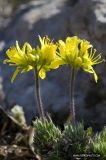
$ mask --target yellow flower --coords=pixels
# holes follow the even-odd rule
[[[92,49],[92,45],[86,40],[82,40],[77,37],[78,36],[71,37],[67,37],[65,42],[61,40],[58,41],[58,53],[57,50],[57,44],[55,44],[47,37],[43,37],[42,39],[39,35],[40,46],[35,47],[37,48],[32,48],[29,43],[26,42],[23,46],[22,49],[19,47],[18,41],[16,41],[16,46],[13,47],[7,50],[6,53],[8,57],[8,59],[4,60],[4,63],[8,63],[12,66],[14,66],[17,68],[16,69],[12,77],[12,82],[20,71],[21,73],[30,71],[32,69],[36,70],[36,71],[40,77],[40,78],[44,79],[46,76],[46,72],[52,69],[56,69],[61,65],[67,64],[73,67],[77,70],[81,68],[83,68],[84,71],[94,74],[95,81],[97,82],[98,77],[97,76],[92,66],[100,63],[104,61],[104,60],[101,59],[101,54],[95,57],[95,54],[96,50],[93,51]]]
[[[100,54],[96,56],[95,57],[96,50],[93,51],[92,49],[92,45],[86,40],[82,40],[75,36],[74,37],[70,37],[66,38],[66,41],[64,42],[61,40],[59,40],[59,55],[61,58],[63,62],[63,64],[67,64],[73,67],[77,70],[80,68],[83,68],[84,71],[94,74],[95,81],[97,82],[98,78],[96,73],[93,68],[93,65],[95,65],[103,62],[105,60],[101,59],[101,54]]]
[[[100,54],[96,56],[95,57],[96,49],[93,50],[92,48],[94,47],[90,44],[91,43],[86,40],[82,40],[80,44],[79,51],[79,56],[82,60],[82,63],[80,65],[83,69],[85,71],[89,73],[92,73],[94,76],[95,81],[97,82],[98,78],[98,77],[94,69],[93,70],[93,65],[95,65],[103,62],[105,60],[101,58],[101,54]]]
[[[27,53],[32,51],[32,47],[26,42],[23,46],[21,50],[18,43],[18,41],[16,41],[16,46],[13,47],[8,49],[6,52],[6,53],[8,57],[8,59],[4,60],[4,64],[7,63],[8,63],[12,66],[15,66],[16,68],[16,69],[13,75],[11,81],[12,79],[12,83],[13,81],[19,72],[26,72],[32,69],[32,65],[31,67],[28,63],[28,60]]]
[[[75,60],[78,55],[78,50],[79,52],[78,48],[79,42],[80,44],[80,39],[78,37],[74,36],[75,37],[68,37],[66,38],[66,42],[64,42],[61,40],[59,40],[59,52],[62,59],[65,63],[65,64],[74,65],[75,64]]]
[[[39,56],[39,66],[38,64],[37,69],[39,71],[39,75],[43,80],[46,76],[46,72],[52,69],[55,69],[59,67],[59,60],[61,60],[57,55],[56,53],[57,45],[53,44],[48,37],[43,37],[42,39],[39,35],[39,40],[41,45],[39,48],[38,46],[36,52],[38,52]]]
[[[85,56],[83,55],[87,54],[88,49],[94,47],[90,44],[91,43],[86,40],[81,40],[81,42],[79,46],[80,47],[79,52],[79,56]]]
[[[47,37],[43,37],[42,39],[39,35],[39,39],[41,44],[40,52],[41,56],[40,54],[41,58],[41,60],[46,64],[51,64],[51,62],[55,59],[56,55],[56,52],[57,46],[51,42],[50,43],[50,39]]]
[[[35,69],[38,73],[40,77],[40,78],[44,79],[46,76],[46,72],[52,69],[55,69],[59,67],[59,61],[61,61],[61,60],[57,55],[56,53],[57,45],[53,44],[48,37],[43,37],[42,39],[39,35],[39,38],[41,46],[37,46],[36,48],[32,48],[29,43],[26,42],[23,46],[21,50],[18,43],[18,41],[16,41],[16,46],[11,48],[6,51],[6,53],[8,57],[8,59],[4,60],[4,63],[8,63],[12,66],[15,66],[16,68],[16,69],[12,77],[12,81],[14,80],[16,76],[19,72],[24,73],[22,72],[27,72],[32,69]]]
[[[94,69],[93,70],[93,65],[95,65],[101,63],[105,61],[104,59],[101,59],[101,54],[100,54],[96,56],[95,57],[96,50],[94,50],[93,52],[92,47],[89,52],[87,51],[86,55],[81,59],[83,59],[82,66],[83,70],[90,73],[94,74],[94,78],[97,83],[98,77]]]

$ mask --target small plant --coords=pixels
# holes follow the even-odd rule
[[[15,105],[11,110],[12,117],[16,119],[18,122],[19,123],[23,125],[27,124],[26,123],[24,112],[22,107],[18,105]]]
[[[43,79],[46,77],[46,72],[50,70],[51,69],[55,69],[59,67],[59,63],[58,62],[60,58],[56,55],[56,53],[57,45],[53,44],[48,37],[41,38],[39,35],[39,39],[41,46],[37,46],[36,48],[32,48],[30,44],[26,42],[24,44],[22,48],[21,49],[19,45],[17,40],[16,42],[16,46],[9,48],[6,52],[8,59],[4,60],[4,64],[9,62],[10,66],[15,66],[16,68],[16,69],[12,77],[11,81],[13,82],[16,77],[18,73],[25,73],[31,70],[34,70],[35,79],[36,97],[37,102],[38,106],[38,112],[40,117],[44,120],[44,113],[43,108],[40,91],[40,87],[39,76],[42,80]]]
[[[87,131],[84,130],[84,128],[83,123],[79,123],[73,124],[69,123],[65,125],[65,128],[62,134],[62,136],[58,144],[58,149],[57,147],[59,155],[62,155],[60,156],[64,157],[65,160],[68,160],[74,157],[74,154],[83,154],[87,152],[89,141],[89,136],[87,135]]]
[[[75,116],[74,92],[75,82],[76,75],[80,68],[81,68],[86,72],[93,74],[95,80],[97,83],[98,77],[94,69],[93,70],[93,66],[100,63],[104,61],[104,60],[101,59],[101,54],[95,56],[96,50],[94,49],[95,50],[91,49],[94,47],[88,41],[83,39],[83,40],[80,39],[76,36],[72,36],[74,37],[67,37],[65,42],[61,40],[60,39],[58,43],[59,47],[59,53],[58,53],[61,58],[61,63],[62,65],[66,64],[69,65],[69,66],[71,70],[70,87],[70,113],[69,120],[75,122],[76,119]]]
[[[40,119],[36,119],[33,124],[34,125],[35,133],[34,138],[34,142],[35,150],[38,150],[38,153],[43,154],[45,154],[52,150],[57,143],[61,136],[61,132],[58,127],[55,126],[52,121],[50,117],[47,119],[46,117],[44,121],[43,121]]]
[[[82,123],[76,123],[75,109],[74,98],[74,94],[75,80],[77,72],[82,68],[84,71],[94,75],[95,80],[97,83],[98,77],[93,67],[95,65],[103,62],[105,60],[102,59],[100,54],[96,56],[96,51],[91,44],[87,40],[81,39],[76,36],[66,38],[65,42],[61,40],[54,44],[48,37],[43,37],[42,39],[39,35],[40,46],[33,47],[29,43],[25,42],[21,49],[17,40],[16,42],[16,46],[9,48],[6,52],[8,59],[4,60],[4,63],[9,63],[10,66],[15,66],[16,69],[12,77],[12,82],[13,82],[18,73],[25,73],[31,70],[35,71],[34,72],[35,78],[36,98],[39,116],[34,122],[34,132],[35,130],[34,139],[34,148],[41,156],[47,154],[48,156],[48,160],[60,160],[58,159],[68,160],[72,158],[74,154],[86,153],[89,149],[91,144],[92,133],[92,129],[90,127],[86,132]],[[68,123],[65,124],[63,134],[59,129],[59,128],[55,126],[50,117],[46,118],[44,113],[42,101],[40,91],[40,84],[39,77],[42,79],[46,78],[46,73],[52,69],[56,69],[63,65],[68,65],[71,71],[70,78],[70,106],[69,104],[70,111],[70,115],[68,119]],[[106,128],[102,133],[96,136],[93,144],[92,149],[94,153],[99,153],[103,156],[106,152]],[[32,143],[33,135],[34,134],[30,134],[32,138],[31,141]]]
[[[104,156],[106,159],[106,127],[104,127],[104,129],[98,134],[96,134],[95,138],[94,136],[94,140],[92,146],[92,152],[94,152],[96,154],[100,154],[102,159]]]
[[[16,41],[16,46],[9,49],[8,49],[6,53],[8,57],[8,59],[4,60],[4,63],[8,63],[12,66],[13,66],[17,67],[12,77],[12,81],[13,81],[18,73],[24,73],[29,71],[33,69],[35,74],[36,98],[38,106],[39,117],[40,116],[44,121],[44,113],[43,108],[40,91],[40,87],[39,78],[44,79],[46,76],[46,72],[52,69],[56,69],[61,65],[63,65],[68,64],[71,69],[71,77],[70,86],[71,84],[70,93],[70,113],[69,120],[71,120],[75,123],[75,113],[74,96],[75,76],[79,69],[81,68],[86,72],[93,74],[96,82],[97,82],[98,78],[97,74],[93,68],[93,66],[100,63],[104,61],[105,60],[101,59],[101,54],[95,56],[96,50],[92,50],[93,46],[88,41],[83,39],[83,40],[80,39],[76,36],[71,37],[67,37],[65,42],[61,40],[57,41],[59,42],[55,44],[47,37],[43,37],[42,39],[39,35],[39,40],[41,45],[34,48],[32,48],[30,44],[26,42],[21,49],[18,43],[18,41]]]

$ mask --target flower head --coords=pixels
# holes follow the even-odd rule
[[[12,77],[12,81],[15,79],[16,75],[20,72],[26,72],[32,69],[32,67],[30,64],[29,66],[27,53],[32,51],[32,48],[27,42],[23,45],[22,50],[19,46],[18,41],[16,41],[16,46],[13,47],[8,49],[6,52],[6,53],[8,57],[8,59],[4,60],[4,64],[7,63],[8,63],[12,66],[15,66],[16,68],[16,69]]]
[[[96,51],[97,50],[93,50],[91,47],[89,52],[87,52],[87,54],[83,57],[82,66],[83,70],[89,73],[90,73],[94,74],[94,78],[97,83],[98,77],[94,69],[93,70],[93,65],[95,65],[103,62],[105,60],[101,58],[101,54],[100,54],[96,56],[95,57]]]
[[[74,62],[76,58],[78,55],[78,44],[80,43],[80,39],[78,37],[74,36],[75,37],[67,37],[65,42],[64,42],[61,40],[59,40],[59,52],[61,57],[65,63],[70,65],[74,65]]]
[[[59,67],[59,63],[58,62],[59,58],[56,53],[57,45],[50,41],[51,40],[47,37],[43,37],[42,39],[39,35],[39,39],[41,46],[39,47],[37,47],[36,52],[38,53],[39,57],[39,61],[37,67],[38,72],[39,70],[39,75],[43,80],[46,76],[46,72],[50,70],[51,69],[55,69]]]
[[[96,72],[94,71],[93,66],[94,65],[98,64],[104,61],[101,57],[101,54],[100,54],[96,56],[95,57],[96,50],[91,49],[94,47],[86,40],[82,40],[75,36],[74,37],[70,37],[66,38],[66,41],[64,42],[61,40],[59,40],[59,55],[61,58],[63,62],[63,64],[67,64],[73,67],[77,70],[80,68],[82,68],[84,71],[94,74],[95,81],[97,82],[98,77],[97,76]]]
[[[12,81],[14,80],[16,76],[19,72],[24,73],[22,72],[27,72],[32,69],[35,69],[38,73],[40,77],[40,78],[44,79],[46,76],[46,72],[50,70],[51,69],[55,69],[59,67],[59,63],[58,63],[60,59],[57,55],[56,53],[57,45],[50,41],[51,40],[47,37],[43,37],[42,39],[39,35],[39,40],[41,45],[36,47],[37,48],[32,48],[30,44],[26,42],[23,46],[22,49],[19,46],[18,41],[16,41],[16,46],[13,47],[7,50],[6,53],[8,57],[8,59],[4,60],[4,63],[8,63],[12,66],[15,66],[16,68],[16,69],[12,77]]]

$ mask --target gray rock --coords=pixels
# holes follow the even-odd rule
[[[0,1],[0,31],[2,31],[2,29],[8,25],[10,18],[11,20],[12,10],[12,5],[6,0],[5,1],[1,0]]]
[[[95,0],[94,3],[94,8],[93,6],[95,19],[93,25],[94,23],[94,33],[97,38],[100,38],[105,35],[106,37],[106,1],[102,0],[101,1]]]
[[[4,50],[1,54],[0,64],[5,57],[4,53],[6,49],[14,44],[17,39],[21,45],[26,41],[30,42],[34,47],[38,42],[38,37],[39,33],[42,36],[47,35],[51,37],[52,39],[57,40],[61,38],[64,39],[68,36],[76,35],[81,38],[85,38],[91,41],[96,48],[101,52],[105,53],[106,51],[106,0],[75,0],[77,1],[69,0],[53,0],[55,1],[47,0],[38,0],[34,1],[30,1],[28,4],[22,5],[13,17],[13,18],[9,24],[2,33],[0,37],[5,44]],[[77,74],[75,93],[77,118],[81,120],[85,117],[86,121],[92,117],[92,125],[95,116],[93,115],[94,110],[89,108],[90,107],[95,106],[95,114],[98,107],[96,108],[97,104],[102,105],[106,99],[105,93],[106,93],[105,63],[95,68],[100,78],[100,84],[96,84],[93,81],[93,76],[86,74],[81,71]],[[4,88],[6,95],[6,99],[10,105],[16,103],[24,107],[29,121],[30,121],[32,116],[37,112],[34,91],[34,82],[33,73],[31,72],[27,74],[19,76],[17,78],[13,84],[10,83],[10,78],[14,70],[7,67],[1,64],[1,69],[0,73],[4,80]],[[47,79],[41,82],[42,97],[44,104],[44,108],[50,110],[50,108],[57,112],[63,111],[64,113],[68,111],[69,97],[69,85],[68,83],[70,75],[68,67],[67,66],[51,72],[47,74]],[[100,115],[104,114],[103,113],[101,108]],[[103,115],[103,123],[106,119]],[[99,124],[98,119],[94,120]],[[87,115],[88,111],[90,113]]]
[[[5,100],[5,94],[3,88],[3,80],[1,76],[0,78],[0,105],[3,105]]]

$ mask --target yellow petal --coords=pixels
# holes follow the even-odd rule
[[[48,44],[49,45],[45,45],[41,50],[41,52],[42,60],[46,60],[47,63],[50,63],[55,57],[56,45]]]
[[[5,64],[9,62],[9,59],[5,59],[3,62],[3,64]]]
[[[41,79],[44,79],[46,77],[46,73],[44,69],[43,68],[39,71],[39,75]]]
[[[44,45],[45,37],[41,38],[40,34],[38,37],[39,37],[39,40],[41,44],[41,47],[45,46]]]
[[[18,41],[16,41],[16,47],[17,51],[21,53],[22,51],[19,46]]]
[[[18,53],[18,52],[15,47],[11,48],[6,51],[6,53],[10,60],[7,62],[14,63],[20,64],[22,58]]]
[[[49,68],[52,69],[56,69],[60,67],[58,66],[65,64],[65,62],[61,59],[57,59],[59,60],[55,60],[50,64]]]
[[[60,54],[64,59],[65,57],[65,43],[61,40],[59,40],[59,50]]]
[[[88,68],[83,68],[85,72],[86,72],[90,73],[94,75],[95,82],[97,83],[98,77],[92,66]]]
[[[31,66],[26,66],[26,67],[22,69],[21,73],[25,73],[33,69],[33,67]]]
[[[93,73],[92,69],[90,68],[91,69],[87,68],[83,68],[84,71],[89,73]]]
[[[78,56],[75,60],[74,64],[76,65],[74,65],[77,70],[80,66],[81,68],[82,63],[82,59],[79,57]]]
[[[19,72],[19,71],[20,70],[16,69],[11,79],[11,82],[13,82]]]
[[[88,49],[92,47],[92,46],[89,41],[85,40],[82,40],[81,44],[79,45],[81,46],[80,50],[83,56],[84,53],[85,54]]]
[[[10,59],[14,57],[19,58],[19,56],[17,51],[15,47],[11,47],[13,48],[9,48],[6,52],[7,55]]]
[[[92,69],[94,76],[95,81],[97,84],[98,77],[95,71],[93,70],[95,69]]]
[[[22,50],[24,53],[28,53],[32,51],[32,49],[31,45],[27,42],[25,42],[22,48]]]

